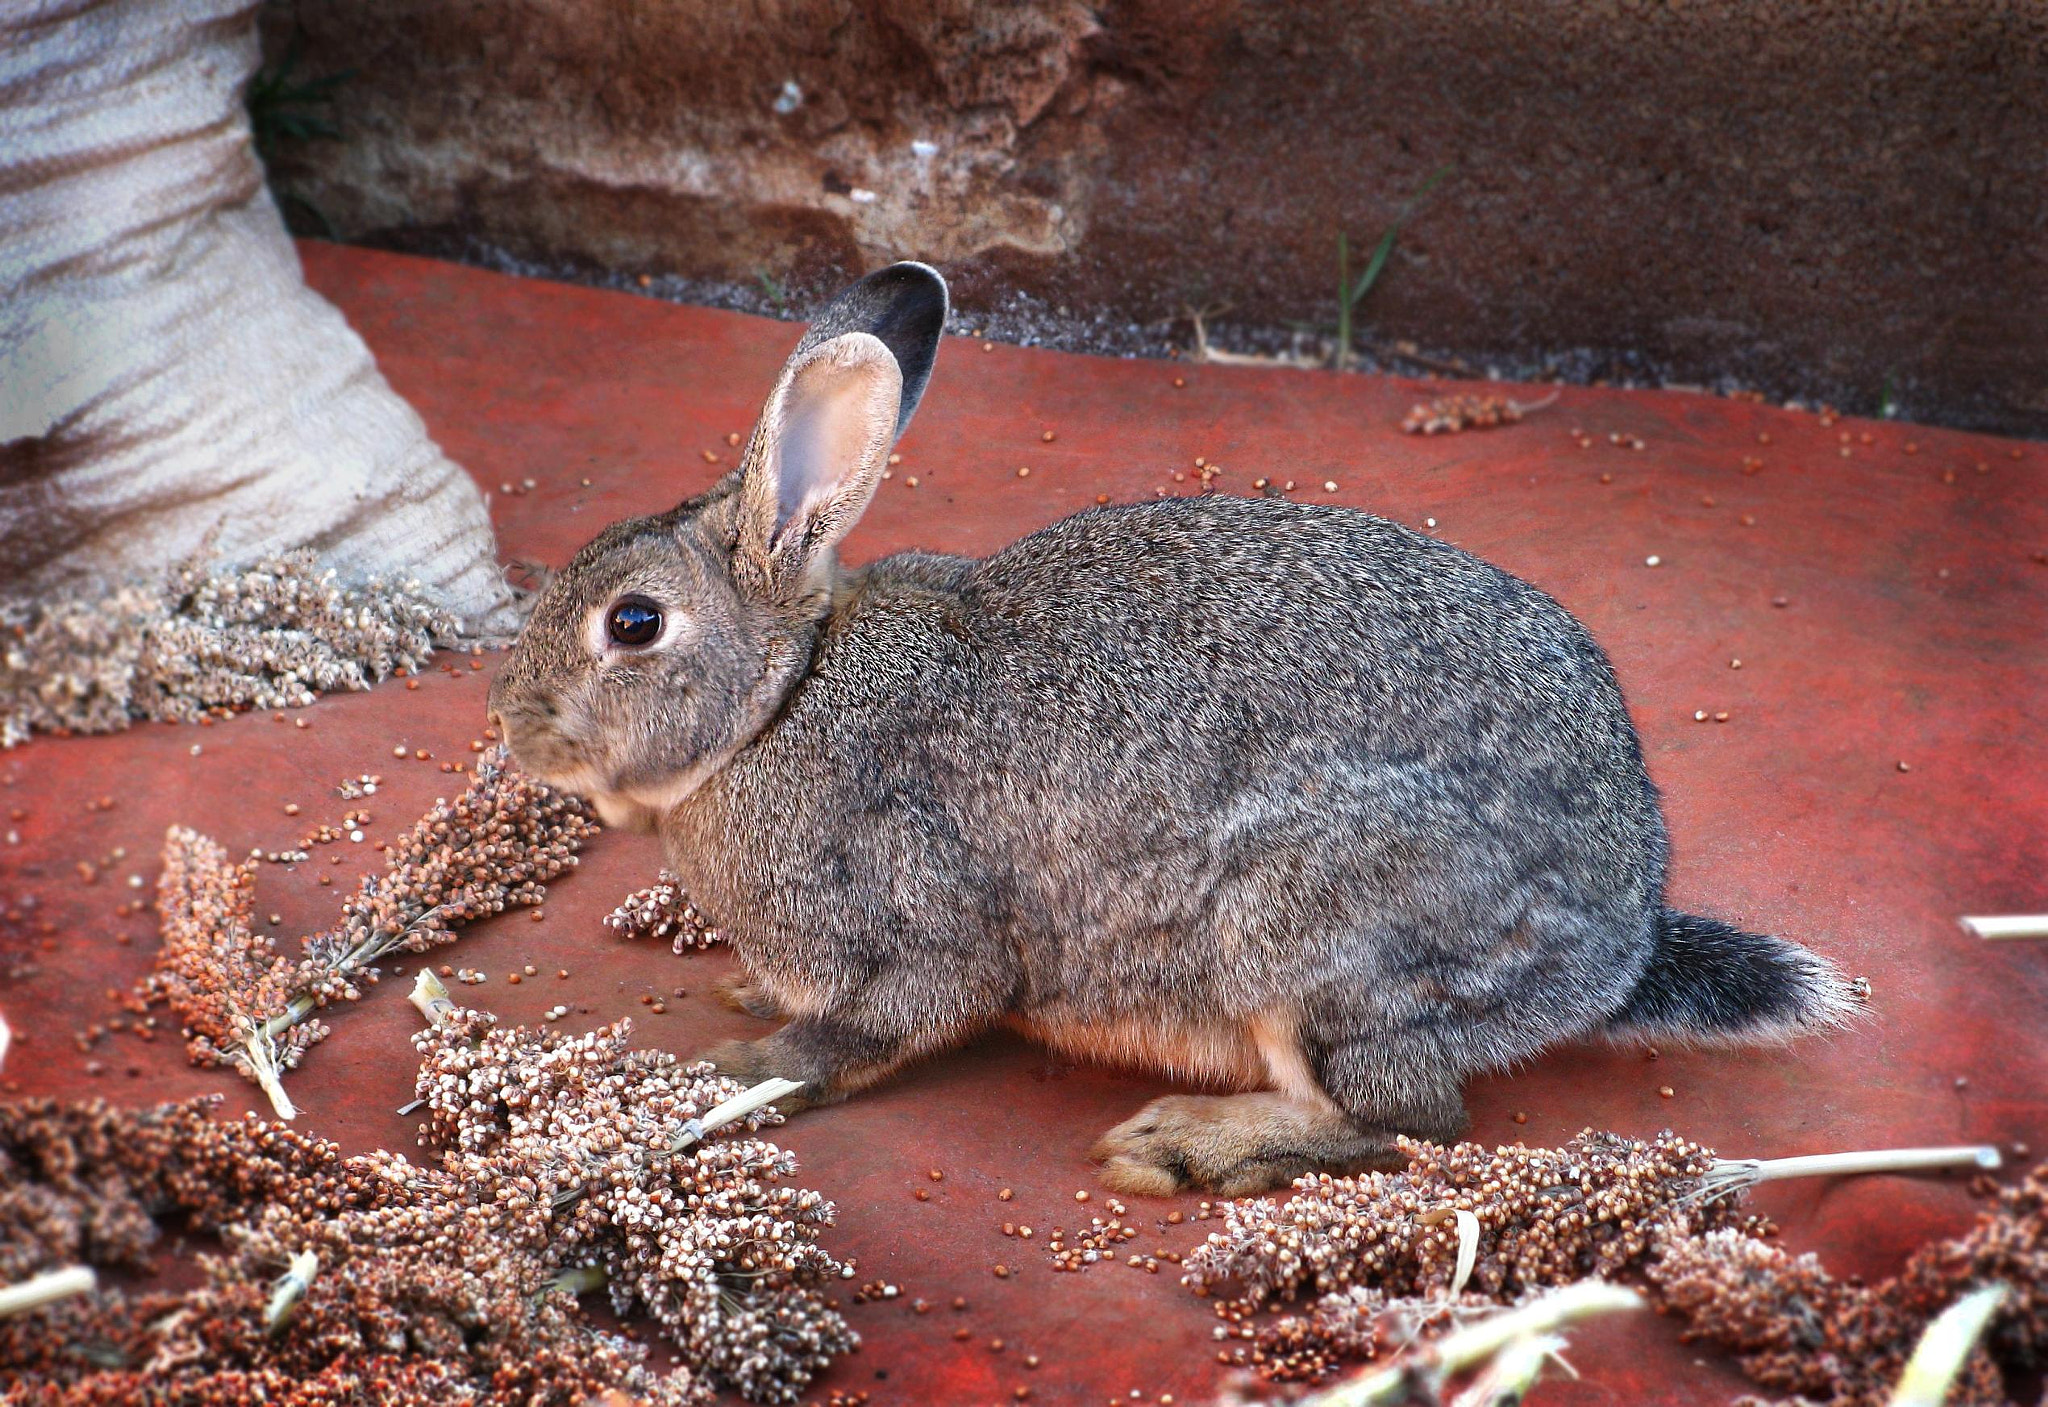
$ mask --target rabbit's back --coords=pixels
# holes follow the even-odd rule
[[[753,837],[692,882],[736,924],[749,960],[836,987],[920,949],[1039,1025],[1110,1023],[1138,1010],[1237,1031],[1263,1013],[1343,1008],[1397,1030],[1455,1026],[1461,1064],[1498,1064],[1600,1023],[1636,983],[1664,880],[1664,831],[1620,693],[1604,656],[1566,610],[1535,588],[1450,546],[1373,516],[1343,509],[1211,496],[1084,512],[982,559],[888,558],[852,579],[782,720],[670,821],[679,854],[716,846],[720,834]]]

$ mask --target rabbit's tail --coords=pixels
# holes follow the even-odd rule
[[[1846,978],[1833,964],[1787,940],[1744,932],[1710,918],[1683,914],[1665,908],[1657,915],[1654,953],[1628,1000],[1608,1024],[1609,1035],[1625,1039],[1744,1043],[1781,1041],[1815,1030],[1839,1027],[1864,1008],[1868,983]]]

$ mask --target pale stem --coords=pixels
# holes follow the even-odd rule
[[[313,996],[302,993],[291,998],[283,1011],[275,1014],[259,1025],[245,1043],[251,1068],[279,1117],[289,1122],[298,1112],[281,1085],[281,1072],[275,1060],[274,1038],[304,1021],[319,1005]],[[368,937],[329,967],[329,971],[346,974],[354,972],[388,953],[422,922],[441,911],[437,904],[406,925],[397,935]]]
[[[1454,1407],[1517,1407],[1539,1380],[1546,1366],[1554,1361],[1563,1362],[1557,1356],[1565,1346],[1565,1340],[1559,1335],[1536,1334],[1513,1341],[1502,1349],[1475,1383],[1455,1400]]]
[[[1860,1151],[1769,1159],[1719,1159],[1710,1167],[1693,1195],[1708,1200],[1735,1193],[1761,1182],[1801,1177],[1853,1175],[1882,1172],[1912,1172],[1961,1167],[1996,1169],[2003,1163],[1999,1149],[1990,1145],[1953,1146]]]
[[[718,1128],[742,1118],[801,1088],[803,1082],[771,1077],[714,1106],[701,1117],[687,1120],[669,1142],[670,1152],[681,1152]],[[573,1201],[586,1193],[582,1185],[556,1193],[552,1203],[558,1207]]]
[[[1456,1213],[1459,1244],[1454,1276],[1449,1289],[1450,1298],[1455,1299],[1462,1293],[1476,1264],[1481,1229],[1476,1214],[1460,1208]]]
[[[547,1287],[547,1291],[565,1291],[573,1295],[577,1295],[604,1287],[608,1280],[608,1273],[603,1265],[594,1264],[565,1269],[556,1275]]]
[[[0,1318],[26,1312],[65,1298],[93,1291],[96,1287],[96,1273],[90,1266],[74,1266],[39,1274],[18,1284],[0,1287]]]
[[[1485,1362],[1510,1343],[1532,1336],[1553,1334],[1564,1326],[1592,1316],[1644,1307],[1644,1298],[1633,1290],[1594,1279],[1572,1284],[1519,1307],[1451,1333],[1433,1347],[1403,1363],[1353,1380],[1308,1400],[1308,1407],[1383,1407],[1404,1401],[1418,1380],[1440,1383]]]
[[[294,1308],[307,1292],[320,1268],[318,1256],[310,1250],[302,1250],[293,1256],[284,1274],[277,1280],[265,1312],[266,1331],[274,1335],[279,1331]]]
[[[688,1121],[672,1146],[672,1151],[678,1151],[718,1128],[742,1118],[802,1088],[802,1082],[777,1077],[763,1081],[720,1103],[698,1119]]]
[[[437,1026],[445,1015],[455,1009],[455,1005],[444,984],[430,969],[422,967],[416,974],[414,986],[408,998],[430,1025]]]
[[[317,1003],[310,995],[300,995],[291,999],[284,1011],[267,1019],[259,1029],[259,1034],[267,1040],[272,1039],[302,1022],[314,1009]]]
[[[267,1097],[279,1118],[288,1122],[296,1118],[298,1110],[282,1086],[274,1042],[261,1030],[251,1036],[245,1044],[246,1056],[257,1083]]]
[[[2001,1152],[1991,1144],[1850,1152],[1789,1157],[1759,1161],[1756,1165],[1756,1181],[1766,1181],[1806,1176],[1930,1170],[1957,1167],[1973,1167],[1989,1170],[2001,1167]]]
[[[420,914],[396,934],[368,937],[329,966],[328,971],[344,974],[352,973],[374,962],[399,946],[403,939],[427,919],[441,912],[443,906],[437,905]],[[318,1005],[311,995],[301,994],[291,998],[285,1009],[266,1020],[260,1030],[264,1036],[274,1038],[305,1020]]]
[[[2036,915],[2017,915],[1964,917],[1959,921],[1965,930],[1984,940],[2002,940],[2048,938],[2048,914]]]
[[[2007,1295],[2009,1287],[1995,1283],[1972,1292],[1938,1316],[1924,1332],[1911,1357],[1890,1400],[1890,1407],[1941,1407],[1987,1325]]]

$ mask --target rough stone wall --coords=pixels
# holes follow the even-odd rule
[[[1359,310],[1367,347],[1407,342],[1484,364],[1709,383],[1724,379],[1874,410],[1888,389],[1907,414],[1973,426],[2048,431],[2048,9],[2020,0],[1111,0],[972,4],[965,0],[492,0],[302,0],[268,17],[271,51],[301,30],[307,72],[354,68],[339,103],[344,139],[295,146],[280,171],[348,239],[444,250],[475,240],[555,266],[753,282],[762,273],[804,292],[897,256],[944,264],[970,312],[1021,288],[1053,306],[1143,323],[1227,301],[1226,322],[1250,330],[1333,320],[1336,232],[1367,248],[1433,170],[1454,168],[1405,229],[1385,275]]]

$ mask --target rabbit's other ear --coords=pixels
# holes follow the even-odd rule
[[[828,305],[796,350],[769,398],[741,469],[738,554],[764,587],[777,592],[801,591],[862,514],[880,479],[892,444],[911,418],[935,358],[946,309],[944,281],[923,265],[899,264],[862,280]]]
[[[816,317],[792,358],[792,363],[808,351],[846,333],[862,332],[881,340],[898,364],[902,379],[894,432],[899,438],[908,427],[930,377],[948,312],[948,288],[937,271],[922,263],[904,261],[870,274],[836,296]]]

